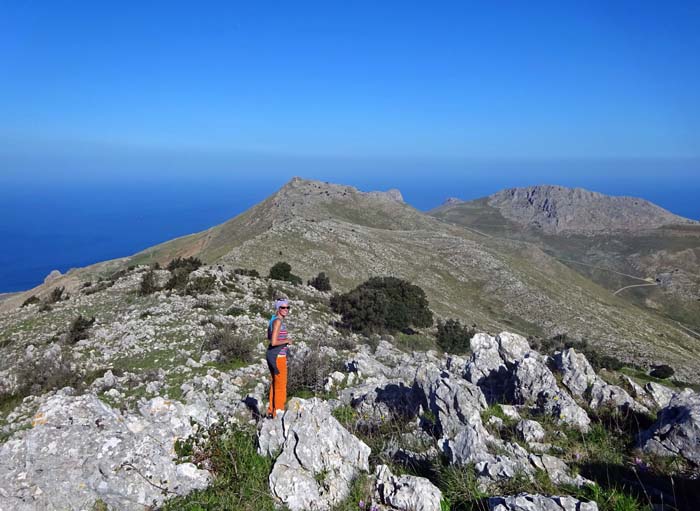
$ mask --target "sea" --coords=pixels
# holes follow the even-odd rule
[[[286,175],[248,177],[244,179],[184,179],[149,181],[64,182],[4,184],[0,191],[0,293],[18,292],[37,286],[53,269],[62,272],[110,259],[132,255],[150,246],[181,236],[197,232],[221,223],[243,212],[272,194],[291,177]],[[560,184],[566,186],[578,186],[608,194],[641,197],[684,217],[700,219],[700,178],[678,182],[650,178],[620,180],[599,178],[589,182],[579,176],[575,179],[551,176],[546,182],[540,177],[519,176],[516,180],[506,176],[422,176],[380,173],[357,176],[345,175],[323,180],[356,186],[363,191],[399,188],[406,202],[420,210],[429,210],[440,205],[448,196],[467,200],[482,197],[508,187],[532,184]]]

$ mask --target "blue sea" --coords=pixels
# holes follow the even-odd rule
[[[202,230],[225,221],[248,209],[276,191],[291,176],[249,176],[244,179],[185,179],[130,182],[113,181],[101,183],[4,184],[0,190],[0,293],[25,290],[40,284],[48,273],[55,269],[62,272],[105,260],[131,255],[155,244]],[[510,178],[506,175],[492,177],[442,176],[427,177],[388,172],[374,174],[367,172],[360,176],[340,175],[330,181],[356,186],[364,191],[399,188],[408,203],[421,210],[437,207],[448,197],[471,199],[487,195],[507,187],[531,184],[557,184],[582,187],[609,194],[643,197],[681,216],[700,219],[700,179],[664,183],[654,179],[607,180],[603,178],[591,180],[546,176]]]

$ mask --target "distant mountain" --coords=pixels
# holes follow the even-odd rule
[[[638,305],[678,321],[695,332],[700,332],[700,223],[673,214],[643,199],[609,196],[585,190],[551,186],[534,186],[501,191],[488,197],[470,201],[450,200],[430,212],[431,216],[491,237],[532,243],[582,275]]]
[[[471,227],[469,221],[455,222],[467,210],[516,232],[524,227],[508,219],[486,202],[454,203],[440,213],[424,214],[404,202],[399,192],[361,192],[353,187],[295,178],[270,197],[231,220],[201,232],[166,242],[125,259],[107,262],[71,272],[48,285],[0,303],[0,310],[15,307],[32,293],[42,295],[60,284],[76,291],[82,285],[129,266],[159,262],[163,266],[176,257],[197,256],[207,263],[255,269],[263,276],[277,261],[286,261],[305,281],[323,271],[330,277],[334,290],[347,291],[370,277],[389,275],[406,279],[425,289],[432,309],[442,318],[455,318],[493,332],[507,330],[538,338],[566,334],[571,338],[588,339],[604,351],[643,365],[665,360],[687,379],[700,368],[700,351],[694,335],[649,308],[641,308],[565,264],[532,240],[508,238]]]
[[[497,210],[506,218],[521,225],[537,228],[548,234],[573,233],[597,233],[613,231],[636,231],[644,229],[653,229],[668,225],[700,225],[698,222],[675,215],[664,209],[640,198],[611,196],[579,188],[568,188],[559,186],[542,185],[522,188],[512,188],[500,191],[486,198],[486,203]],[[442,209],[459,204],[458,200],[451,198],[442,206],[432,212],[438,215]]]

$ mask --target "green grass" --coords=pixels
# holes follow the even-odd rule
[[[272,511],[279,510],[269,492],[268,479],[273,463],[272,459],[258,454],[256,448],[256,436],[254,430],[213,428],[210,432],[210,437],[203,450],[199,452],[179,447],[180,452],[187,455],[186,459],[201,463],[207,459],[215,478],[207,489],[193,492],[184,497],[177,497],[167,501],[161,511],[207,511],[211,510],[232,511]]]

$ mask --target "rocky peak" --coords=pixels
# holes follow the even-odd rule
[[[518,223],[537,228],[549,233],[570,232],[588,233],[623,230],[627,231],[656,228],[670,224],[697,224],[697,222],[678,216],[644,199],[631,197],[611,196],[579,188],[570,188],[552,185],[539,185],[530,187],[505,189],[488,197],[488,204],[496,208],[507,218]]]

